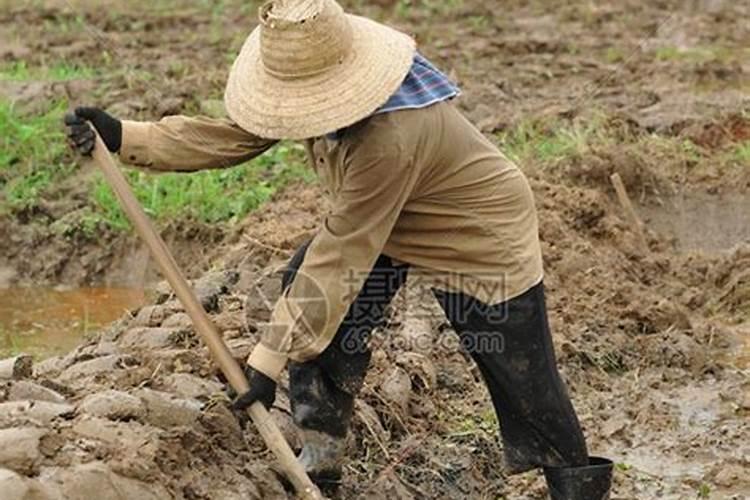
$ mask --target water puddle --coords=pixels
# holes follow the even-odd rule
[[[650,447],[639,447],[623,452],[622,461],[632,467],[637,471],[656,478],[683,481],[691,477],[694,482],[700,482],[701,478],[705,475],[707,467],[702,462],[688,460],[673,454],[665,454],[663,450],[657,449]],[[715,455],[712,459],[716,459]]]
[[[733,344],[727,357],[726,361],[741,370],[750,370],[750,325],[743,325],[738,327],[735,329],[736,335]]]
[[[750,225],[747,218],[750,213],[750,195],[732,194],[719,196],[702,193],[687,193],[666,199],[663,205],[656,206],[652,205],[642,206],[638,209],[647,226],[660,233],[674,238],[678,250],[686,251],[690,250],[725,251],[740,243],[750,241]]]
[[[0,288],[0,357],[22,352],[42,358],[70,351],[79,344],[83,337],[100,327],[117,319],[129,310],[145,304],[145,296],[142,290],[127,288],[86,288],[66,290],[43,288]]]
[[[721,418],[721,400],[719,396],[719,388],[714,386],[710,384],[689,385],[675,389],[669,396],[664,395],[664,400],[673,405],[679,417],[680,425],[685,428],[709,430]]]

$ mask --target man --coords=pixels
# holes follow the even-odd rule
[[[260,26],[251,33],[232,68],[225,95],[228,120],[176,116],[153,122],[120,121],[97,108],[80,108],[66,118],[72,144],[85,155],[94,148],[92,123],[108,147],[126,163],[157,170],[187,171],[236,165],[263,153],[281,139],[304,140],[311,161],[333,205],[317,235],[294,255],[283,278],[283,291],[261,340],[247,361],[250,390],[234,403],[241,410],[256,401],[272,406],[279,376],[288,363],[293,416],[304,439],[300,459],[312,477],[321,482],[338,480],[354,402],[371,358],[366,338],[383,321],[383,311],[411,272],[430,282],[435,296],[480,369],[499,417],[509,474],[543,467],[554,499],[596,500],[608,498],[612,465],[607,459],[589,457],[579,423],[557,370],[545,309],[541,258],[533,196],[522,173],[458,112],[450,101],[460,92],[449,80],[417,52],[411,38],[376,22],[346,14],[334,0],[275,0],[260,8]]]

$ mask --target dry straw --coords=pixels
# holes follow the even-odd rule
[[[357,122],[374,112],[397,90],[410,68],[415,51],[415,43],[410,37],[393,29],[365,18],[347,14],[335,0],[274,0],[263,5],[259,10],[260,25],[250,34],[232,68],[225,93],[225,103],[229,116],[244,129],[261,137],[276,139],[304,139],[324,135]]]

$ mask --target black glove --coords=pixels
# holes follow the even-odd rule
[[[257,401],[260,401],[266,408],[270,408],[275,401],[277,385],[275,381],[259,371],[249,366],[245,370],[245,374],[248,380],[250,388],[246,393],[242,395],[233,402],[232,407],[235,411],[243,411]]]
[[[68,129],[68,136],[71,146],[83,155],[90,155],[94,148],[95,142],[94,132],[87,121],[94,125],[109,151],[116,152],[120,151],[122,140],[122,122],[98,108],[84,107],[75,108],[75,113],[69,113],[65,115],[64,122]]]

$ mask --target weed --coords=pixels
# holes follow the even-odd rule
[[[80,13],[74,14],[75,13],[65,14],[61,13],[57,15],[51,16],[43,21],[46,32],[55,32],[63,34],[69,34],[78,32],[87,25],[86,19],[84,15]]]
[[[741,165],[750,165],[750,141],[744,141],[737,145],[732,153],[733,159],[737,161]]]
[[[727,62],[736,57],[733,51],[725,47],[699,47],[681,48],[673,46],[662,46],[655,50],[654,55],[657,60],[664,61],[682,61],[703,62],[711,60],[715,60]]]
[[[420,9],[426,11],[431,15],[445,15],[449,14],[463,6],[463,0],[399,0],[396,6],[396,14],[401,17],[410,17],[413,10]]]
[[[487,28],[490,24],[490,18],[485,15],[474,15],[469,17],[469,21],[475,31],[482,31]]]
[[[705,483],[702,483],[698,489],[697,493],[697,497],[700,498],[710,498],[711,489],[709,485]]]
[[[0,167],[0,187],[7,203],[12,208],[21,208],[34,204],[42,191],[55,180],[69,174],[73,169],[73,165],[66,157],[67,146],[61,124],[61,119],[67,106],[63,101],[52,105],[45,114],[28,117],[21,116],[10,103],[0,100]]]
[[[23,81],[37,80],[54,81],[64,81],[76,79],[84,79],[96,76],[96,71],[92,68],[63,62],[57,63],[51,66],[41,67],[29,67],[25,61],[19,61],[0,67],[0,80]]]
[[[616,47],[610,47],[606,49],[605,56],[606,61],[611,64],[623,62],[625,59],[625,53],[620,48]]]
[[[23,351],[23,347],[19,342],[18,337],[11,332],[0,327],[0,358],[11,357],[21,354]]]
[[[656,59],[659,60],[664,61],[680,59],[682,55],[682,53],[678,48],[670,46],[660,47],[656,49],[655,54]]]
[[[460,438],[477,435],[477,434],[494,435],[497,431],[499,425],[496,414],[493,408],[491,408],[478,415],[471,415],[456,422],[449,437]]]
[[[189,175],[174,173],[159,175],[136,170],[127,170],[126,175],[145,211],[157,219],[191,217],[208,223],[233,222],[259,206],[281,187],[297,179],[312,181],[313,174],[304,164],[304,152],[302,146],[283,143],[252,162],[230,169],[199,172]],[[3,200],[0,209],[14,211],[21,210],[35,205],[51,185],[64,179],[76,170],[68,149],[61,120],[68,106],[65,102],[50,103],[47,112],[29,116],[20,113],[8,101],[0,101],[0,190]],[[90,189],[90,203],[54,222],[51,228],[58,234],[69,235],[78,232],[91,236],[104,226],[119,230],[127,229],[129,224],[120,208],[118,200],[99,174],[88,180]],[[43,69],[31,69],[22,62],[5,68],[3,75],[9,78],[26,79],[42,76],[59,79],[77,77],[88,73],[80,68],[62,65]]]
[[[303,164],[304,153],[301,146],[283,143],[251,162],[228,169],[198,172],[190,174],[178,173],[158,174],[128,169],[125,175],[147,214],[159,220],[189,217],[208,223],[234,222],[267,201],[278,189],[296,180],[312,181],[313,173]],[[112,228],[121,230],[129,228],[129,223],[121,209],[118,200],[101,176],[97,176],[92,180],[91,195],[101,220],[85,219],[89,228],[101,222]]]
[[[125,174],[147,213],[158,220],[193,218],[207,223],[234,222],[266,201],[280,188],[296,180],[312,181],[314,175],[305,164],[303,146],[289,143],[282,143],[252,162],[229,169],[198,172],[188,175],[180,173],[157,174],[128,169]],[[3,196],[2,210],[16,211],[34,206],[52,184],[61,181],[75,171],[75,165],[68,150],[61,121],[67,106],[64,102],[52,104],[48,112],[33,116],[21,116],[9,102],[0,102],[0,188]],[[128,230],[129,224],[114,194],[99,173],[88,180],[90,197],[89,204],[53,223],[51,229],[62,236],[81,233],[90,237],[103,227],[119,230]]]
[[[565,45],[565,49],[568,54],[573,55],[577,55],[581,53],[581,47],[571,42],[569,42]]]
[[[701,148],[693,142],[689,140],[685,139],[678,142],[678,151],[685,160],[689,162],[697,163],[701,159],[702,155]]]
[[[600,127],[599,120],[594,119],[585,123],[575,122],[569,124],[561,123],[545,124],[539,121],[533,122],[524,122],[499,136],[499,141],[503,150],[512,160],[522,163],[532,161],[542,165],[549,165],[570,156],[583,154],[588,148],[593,139],[600,139],[598,130]]]
[[[585,350],[580,353],[591,365],[595,366],[603,372],[609,373],[620,374],[626,372],[628,368],[621,353],[609,351],[611,352],[599,353]]]

